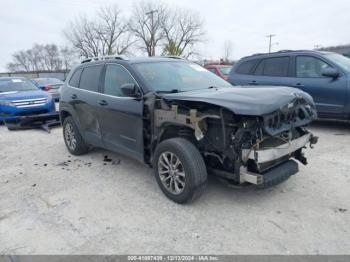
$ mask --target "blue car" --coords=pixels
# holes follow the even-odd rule
[[[319,118],[339,119],[350,120],[350,59],[344,56],[330,52],[313,51],[309,50],[291,51],[286,50],[268,54],[258,54],[243,58],[238,62],[234,66],[230,73],[228,81],[232,84],[244,87],[253,87],[258,88],[264,86],[273,86],[276,88],[283,86],[287,86],[297,88],[311,95],[315,102]]]
[[[23,116],[27,116],[44,114],[48,113],[55,112],[55,105],[51,95],[43,91],[38,88],[30,81],[25,78],[15,77],[0,77],[0,122],[11,120],[16,120]]]

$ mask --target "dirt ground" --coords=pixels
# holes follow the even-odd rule
[[[51,135],[39,130],[9,131],[4,126],[0,127],[0,254],[7,254],[196,254],[350,254],[350,125],[346,123],[318,122],[310,128],[321,138],[314,150],[308,150],[309,166],[301,166],[300,173],[281,185],[268,190],[238,189],[227,186],[214,177],[210,177],[207,189],[201,198],[189,205],[178,205],[168,200],[161,192],[156,183],[151,169],[128,158],[100,149],[95,149],[86,155],[78,157],[69,155],[64,145],[61,127],[53,129]],[[106,155],[111,161],[103,161]]]

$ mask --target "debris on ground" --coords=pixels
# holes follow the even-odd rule
[[[104,158],[104,160],[102,161],[107,162],[112,162],[112,159],[107,156],[109,155],[105,155]]]

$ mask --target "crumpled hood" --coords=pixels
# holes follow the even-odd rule
[[[18,91],[6,92],[0,93],[0,100],[10,100],[8,101],[17,100],[31,99],[40,98],[47,98],[51,95],[43,91],[39,90],[35,90],[31,91]]]
[[[192,101],[207,103],[223,107],[237,114],[244,115],[250,115],[259,116],[271,113],[287,105],[298,98],[302,98],[306,101],[314,108],[314,103],[312,97],[308,94],[296,88],[271,86],[247,87],[241,88],[239,85],[231,88],[220,88],[204,89],[193,91],[170,94],[166,94],[162,97],[167,100]]]

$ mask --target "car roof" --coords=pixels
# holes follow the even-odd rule
[[[332,53],[332,52],[325,51],[311,50],[282,50],[280,51],[268,53],[262,53],[254,54],[250,56],[243,57],[242,60],[245,59],[261,58],[273,56],[276,56],[292,54],[309,54],[324,55]]]
[[[102,59],[94,58],[90,58],[82,61],[79,67],[82,66],[86,65],[99,64],[102,62],[128,64],[146,63],[153,62],[190,62],[189,60],[183,59],[179,57],[160,57],[154,56],[156,57],[142,57],[123,59],[125,58],[115,57],[113,60],[113,57],[107,59],[101,58]]]

